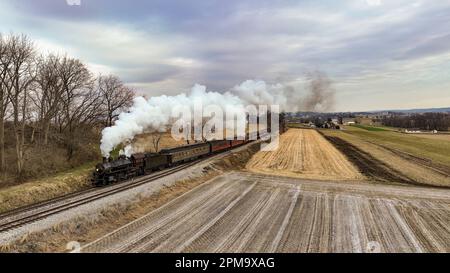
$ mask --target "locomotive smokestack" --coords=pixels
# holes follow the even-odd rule
[[[103,163],[107,163],[108,162],[108,158],[107,157],[103,157]]]

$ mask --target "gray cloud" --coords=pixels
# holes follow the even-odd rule
[[[261,79],[271,82],[279,81],[301,85],[303,76],[309,71],[324,70],[337,85],[338,109],[357,109],[361,104],[353,105],[351,101],[367,100],[368,107],[382,108],[381,99],[375,100],[377,89],[383,89],[383,96],[387,99],[386,89],[403,95],[413,88],[417,88],[419,81],[428,83],[428,89],[419,88],[437,96],[445,96],[441,86],[447,86],[445,80],[439,73],[448,68],[450,52],[450,4],[443,1],[403,0],[382,2],[381,6],[368,6],[365,0],[329,1],[252,1],[162,1],[128,1],[84,0],[79,7],[67,6],[64,0],[18,0],[14,1],[0,0],[4,12],[0,11],[0,32],[25,32],[49,48],[61,48],[73,55],[106,71],[116,73],[126,81],[142,87],[144,92],[155,94],[162,92],[176,93],[187,88],[197,82],[218,90],[224,90],[247,79]],[[440,101],[450,104],[449,95]],[[411,79],[411,74],[420,75],[415,81]],[[358,98],[349,100],[353,96]]]

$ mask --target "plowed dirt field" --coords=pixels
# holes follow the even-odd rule
[[[450,252],[450,189],[430,189],[422,187],[358,184],[342,182],[307,181],[299,179],[238,172],[234,172],[215,178],[143,217],[111,233],[84,247],[81,252],[256,252],[403,252]]]
[[[260,173],[277,175],[309,179],[328,180],[354,180],[363,179],[363,177],[356,167],[349,162],[345,156],[321,135],[316,130],[300,129],[291,129],[280,137],[280,144],[278,150],[266,152],[262,151],[256,154],[248,163],[246,167],[249,171]]]

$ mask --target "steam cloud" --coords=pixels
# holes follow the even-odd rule
[[[328,78],[326,75],[320,72],[315,72],[307,75],[309,82],[309,93],[306,97],[304,101],[304,111],[323,112],[332,110],[335,103],[335,92],[331,86],[332,82]]]
[[[174,96],[164,96],[152,97],[147,100],[142,97],[136,97],[132,106],[128,112],[121,113],[118,119],[112,127],[105,128],[102,132],[102,136],[100,148],[103,156],[108,157],[113,149],[120,144],[133,140],[135,136],[143,133],[164,132],[172,120],[172,109],[179,107],[188,107],[193,111],[195,103],[200,103],[205,107],[209,105],[217,105],[225,112],[228,107],[232,106],[232,112],[237,115],[244,113],[246,105],[279,105],[282,111],[297,111],[303,106],[301,95],[295,88],[281,84],[270,85],[262,81],[247,80],[241,84],[236,86],[224,93],[207,91],[205,86],[196,84],[188,94],[184,93]],[[305,100],[308,110],[318,108],[313,105],[318,105],[322,108],[327,106],[330,102],[327,98],[330,94],[324,77],[317,78],[314,74],[311,79],[311,93]],[[129,155],[133,152],[132,148],[129,144],[122,153]]]

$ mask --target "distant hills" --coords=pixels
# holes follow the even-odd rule
[[[444,108],[428,108],[420,109],[388,110],[364,111],[366,112],[331,112],[327,113],[311,112],[304,112],[288,113],[288,116],[295,117],[304,117],[325,116],[335,116],[333,115],[345,116],[362,115],[377,114],[384,115],[390,113],[400,113],[409,114],[432,113],[450,113],[450,107],[446,107]]]
[[[450,107],[445,107],[447,108],[432,108],[418,109],[400,110],[390,110],[378,111],[374,111],[374,113],[383,112],[388,112],[407,113],[429,113],[446,112],[450,112]]]

